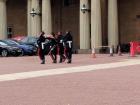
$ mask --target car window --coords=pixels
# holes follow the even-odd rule
[[[19,45],[19,43],[15,41],[11,40],[7,40],[12,44]]]
[[[25,41],[25,43],[28,42],[28,37],[26,37],[24,38],[20,41],[24,43]]]
[[[16,44],[9,40],[4,40],[4,44],[5,43],[9,45],[16,45]]]
[[[29,40],[30,43],[36,42],[36,38],[32,37],[30,37]]]
[[[6,46],[8,44],[1,42],[0,41],[0,45],[2,45]]]

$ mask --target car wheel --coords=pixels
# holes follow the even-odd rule
[[[24,56],[24,52],[22,48],[20,56]]]
[[[7,57],[8,55],[8,51],[4,49],[3,51],[2,49],[1,56],[3,57]]]

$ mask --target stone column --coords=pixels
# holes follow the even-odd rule
[[[101,24],[101,5],[100,0],[91,0],[91,46],[92,48],[96,48],[102,45],[102,39]]]
[[[80,0],[80,49],[90,49],[90,19],[89,21],[90,18],[89,16],[90,14],[87,10],[84,14],[81,10],[81,9],[83,6],[84,3],[87,9],[88,7],[89,9],[89,0]]]
[[[112,45],[111,46],[113,45],[116,49],[116,47],[118,44],[118,12],[117,8],[118,10],[117,4],[117,0],[109,0],[108,3],[108,45]]]
[[[31,8],[31,0],[27,0],[27,31],[28,35],[31,35],[31,18],[32,18],[30,13],[32,9]]]
[[[42,0],[42,29],[46,34],[50,34],[52,31],[52,21],[51,18],[52,20],[51,11],[51,0]]]
[[[6,0],[0,0],[0,39],[4,39],[7,38],[7,16],[6,13],[7,15],[6,10]]]
[[[36,36],[40,33],[41,29],[41,22],[40,15],[36,15],[33,17],[31,17],[31,34],[32,36]],[[39,1],[41,0],[32,0],[31,4],[32,10],[34,7],[35,11],[36,12],[38,12],[36,13],[40,12],[40,8]]]

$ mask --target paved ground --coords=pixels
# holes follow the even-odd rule
[[[40,62],[37,56],[31,57],[32,56],[22,57],[12,57],[4,58],[0,57],[0,94],[1,92],[0,99],[0,105],[140,105],[140,75],[139,77],[140,71],[140,56],[135,57],[131,58],[127,54],[120,56],[115,55],[114,57],[109,57],[109,55],[97,55],[97,58],[94,58],[90,55],[78,55],[73,55],[73,64],[67,64],[65,63],[61,64],[57,63],[58,64],[52,64],[49,57],[46,58],[46,64],[44,65],[39,64]]]

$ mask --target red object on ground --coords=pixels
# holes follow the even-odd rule
[[[130,56],[133,57],[135,56],[136,52],[140,52],[140,42],[130,42]]]

